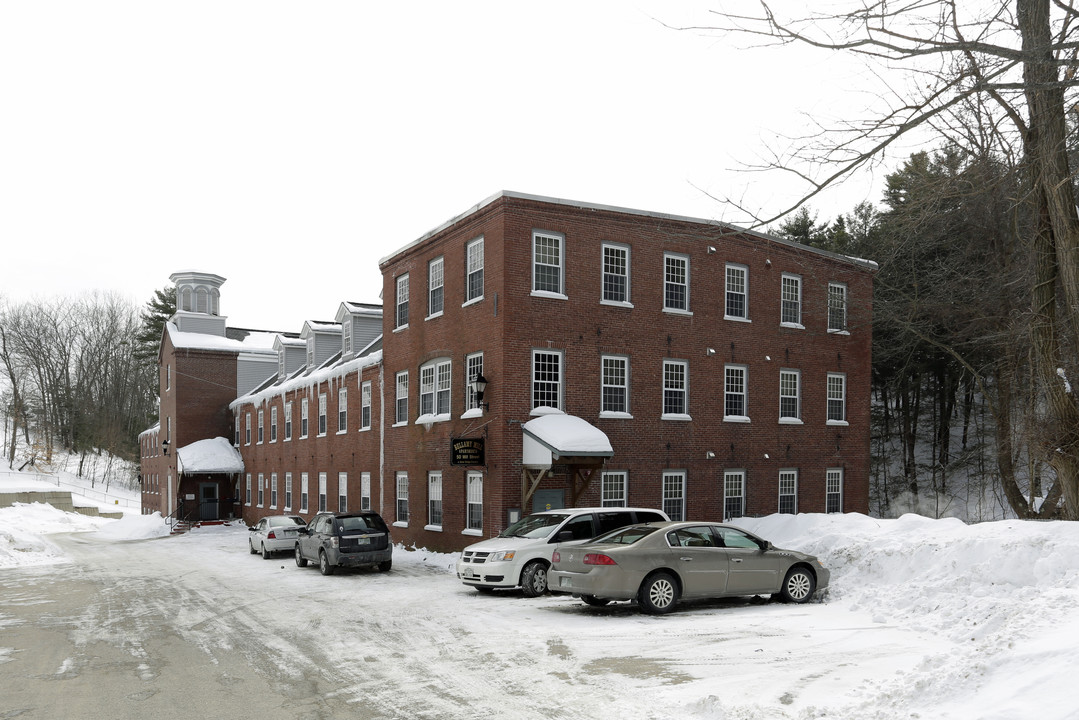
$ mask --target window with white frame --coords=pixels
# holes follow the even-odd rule
[[[466,247],[466,282],[465,303],[482,298],[484,293],[484,240],[482,236],[468,243]]]
[[[318,472],[318,512],[327,512],[327,473],[323,472]]]
[[[672,521],[680,521],[685,519],[685,495],[686,475],[685,471],[665,471],[663,475],[662,500],[662,509]]]
[[[364,381],[361,386],[361,407],[360,430],[370,430],[372,421],[372,386],[371,381]]]
[[[537,231],[533,231],[533,292],[546,293],[560,295],[564,294],[563,278],[564,272],[564,264],[563,249],[564,237],[559,234]]]
[[[300,439],[308,437],[309,427],[309,403],[308,398],[302,398],[301,403]]]
[[[630,249],[626,245],[611,243],[602,243],[602,301],[611,303],[626,304],[630,303]]]
[[[724,420],[743,419],[748,417],[747,406],[747,367],[738,365],[725,365],[725,374],[724,413]]]
[[[363,472],[361,475],[360,502],[360,511],[367,511],[371,510],[371,476],[370,472]]]
[[[562,364],[562,355],[561,351],[541,350],[534,349],[532,355],[532,408],[549,407],[561,409],[563,373]]]
[[[689,311],[689,256],[665,253],[664,258],[664,310]]]
[[[797,480],[798,474],[796,469],[788,469],[779,471],[779,493],[778,512],[785,514],[797,514]]]
[[[307,513],[309,504],[309,478],[308,473],[304,472],[301,475],[300,511],[302,513]]]
[[[352,352],[352,330],[353,326],[352,319],[348,317],[342,325],[342,352],[346,355]]]
[[[745,470],[729,470],[724,472],[724,520],[740,517],[744,516]]]
[[[270,442],[273,443],[277,442],[278,416],[278,410],[276,405],[270,408]]]
[[[306,365],[309,370],[314,367],[316,352],[316,344],[315,337],[313,334],[306,339]]]
[[[270,478],[270,507],[276,509],[278,502],[278,476],[276,472],[272,472]]]
[[[324,436],[327,432],[327,413],[328,409],[327,396],[325,393],[320,393],[318,397],[318,436]]]
[[[800,276],[789,274],[783,274],[781,282],[781,325],[801,327],[801,298],[802,288]]]
[[[443,314],[444,298],[444,260],[441,256],[432,260],[428,264],[428,317],[434,317]]]
[[[234,416],[234,446],[239,447],[240,445],[240,428],[241,422],[240,417],[238,414]]]
[[[252,477],[251,473],[246,473],[246,486],[245,501],[245,505],[250,506],[252,499]]]
[[[347,472],[338,472],[338,506],[337,511],[341,513],[347,512],[347,498],[348,476]]]
[[[420,417],[431,416],[448,416],[450,409],[451,375],[451,361],[446,359],[438,359],[420,367]]]
[[[289,512],[292,508],[292,503],[293,499],[292,494],[293,489],[292,486],[292,472],[286,472],[284,478],[284,510]]]
[[[399,329],[407,326],[409,322],[409,278],[408,273],[397,277],[396,286],[395,329]]]
[[[252,426],[251,413],[245,413],[245,445],[250,445],[251,443]]]
[[[263,507],[264,503],[264,477],[263,473],[258,473],[257,478],[257,507]]]
[[[843,477],[844,473],[843,468],[829,468],[826,474],[826,513],[838,513],[842,512]]]
[[[628,403],[628,358],[624,356],[601,356],[601,413],[620,413],[625,414],[629,412]]]
[[[396,473],[396,522],[402,524],[407,524],[409,519],[409,485],[407,472],[400,471]]]
[[[601,484],[601,506],[606,507],[627,507],[627,482],[628,474],[624,471],[609,471],[602,473]]]
[[[828,373],[827,378],[827,422],[834,424],[846,424],[845,408],[846,382],[846,375],[841,373]]]
[[[409,384],[408,371],[403,371],[396,374],[395,420],[395,424],[400,424],[407,423],[408,419],[408,400]]]
[[[800,370],[780,370],[780,400],[779,417],[781,422],[791,422],[800,420]]]
[[[278,374],[279,378],[283,378],[285,374],[286,370],[286,358],[285,351],[282,349],[278,354]]]
[[[439,471],[433,471],[428,473],[428,527],[441,529],[442,523],[442,511],[443,507],[442,498],[442,473]]]
[[[292,438],[292,402],[284,402],[284,440],[289,442]]]
[[[683,417],[688,415],[688,365],[687,361],[665,360],[663,364],[663,417]]]
[[[483,530],[483,478],[481,473],[469,471],[466,477],[466,530],[479,532]]]
[[[338,403],[337,407],[338,421],[337,433],[343,433],[347,431],[347,387],[340,387],[338,394]]]
[[[727,264],[725,270],[725,317],[729,319],[748,320],[748,269],[745,265],[733,264]]]
[[[475,392],[472,388],[472,380],[478,376],[483,375],[483,353],[476,353],[466,356],[465,391],[465,397],[464,406],[466,410],[471,410],[480,407],[479,400]]]
[[[264,409],[260,408],[257,412],[257,444],[262,444],[264,441]]]
[[[829,283],[828,288],[828,332],[847,332],[847,285],[842,283]]]

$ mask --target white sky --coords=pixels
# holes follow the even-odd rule
[[[197,269],[225,276],[221,308],[232,326],[298,331],[306,319],[332,319],[340,300],[378,301],[378,259],[501,189],[745,223],[706,195],[745,197],[754,206],[773,213],[794,198],[780,177],[744,174],[731,170],[766,154],[764,139],[772,132],[792,134],[806,131],[801,112],[834,117],[840,108],[866,104],[850,91],[864,73],[837,67],[835,58],[776,50],[738,50],[728,41],[662,26],[709,24],[708,2],[651,0],[575,2],[346,2],[78,0],[0,3],[0,294],[13,301],[98,290],[115,291],[141,305],[179,269]],[[880,194],[866,180],[814,203],[824,221]]]

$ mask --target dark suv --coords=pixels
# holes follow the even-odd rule
[[[319,513],[302,529],[295,546],[295,558],[297,566],[305,567],[309,561],[318,563],[322,575],[332,575],[338,566],[344,567],[377,566],[380,571],[389,571],[392,565],[392,543],[389,530],[381,516],[373,512],[351,513]]]

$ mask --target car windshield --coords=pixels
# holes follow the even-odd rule
[[[525,517],[512,524],[500,533],[499,537],[545,538],[559,525],[568,518],[569,514],[554,513],[556,514],[536,514]]]
[[[596,543],[621,544],[632,544],[636,542],[658,530],[656,527],[644,526],[628,526],[598,537],[589,542]]]
[[[338,518],[342,531],[362,531],[367,530],[386,531],[385,524],[379,516],[357,516]]]

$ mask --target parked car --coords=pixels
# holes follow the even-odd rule
[[[300,533],[294,545],[295,560],[298,567],[305,567],[309,561],[317,562],[322,575],[332,575],[338,567],[376,566],[381,571],[389,571],[392,566],[392,543],[389,529],[380,515],[373,512],[351,513],[321,513],[315,516]]]
[[[557,543],[578,543],[628,524],[669,520],[668,516],[660,510],[636,508],[592,507],[550,510],[529,515],[513,523],[496,537],[473,544],[465,548],[457,565],[457,574],[464,584],[471,586],[482,592],[489,592],[496,588],[513,588],[520,586],[527,597],[534,597],[547,592],[547,572],[553,547]]]
[[[817,592],[827,587],[830,572],[815,557],[799,552],[775,548],[772,543],[733,526],[711,522],[669,522],[629,526],[607,534],[584,544],[559,548],[553,552],[551,569],[548,576],[552,592],[573,594],[589,605],[600,606],[615,600],[636,600],[641,610],[655,615],[671,612],[681,598],[714,598],[731,596],[770,595],[787,602],[805,603]]]
[[[306,521],[302,517],[293,515],[281,515],[261,518],[257,523],[249,528],[249,546],[251,554],[261,553],[263,559],[269,559],[271,555],[280,552],[288,552],[293,549],[300,529],[306,525]]]

